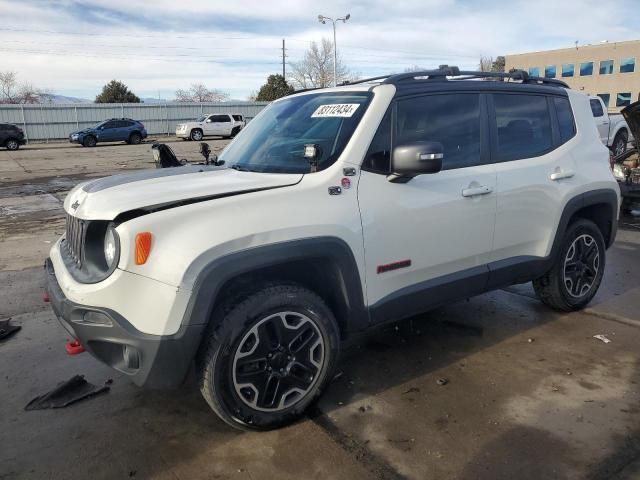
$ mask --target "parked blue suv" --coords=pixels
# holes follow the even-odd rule
[[[135,120],[124,118],[106,120],[95,126],[71,133],[69,137],[71,143],[78,143],[86,147],[93,147],[99,142],[113,142],[124,141],[130,144],[140,144],[142,140],[147,137],[147,132],[144,126],[141,122]]]

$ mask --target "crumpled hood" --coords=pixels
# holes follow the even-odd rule
[[[149,170],[113,176],[89,181],[76,186],[66,197],[64,205],[65,211],[80,219],[112,220],[124,212],[143,209],[154,210],[228,196],[294,185],[302,179],[303,174],[280,174],[244,172],[226,168],[201,166],[185,166],[172,168]]]
[[[640,101],[631,104],[620,111],[629,127],[634,138],[634,142],[640,142]]]

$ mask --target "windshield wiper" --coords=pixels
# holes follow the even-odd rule
[[[233,164],[235,165],[231,165],[229,168],[239,171],[246,172],[252,172],[253,170],[247,168],[239,165],[237,164]]]

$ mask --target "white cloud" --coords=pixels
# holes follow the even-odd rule
[[[365,75],[398,71],[415,64],[429,67],[444,63],[474,69],[480,55],[493,55],[571,46],[575,40],[585,43],[603,40],[625,40],[637,36],[629,15],[614,15],[611,5],[600,0],[517,0],[509,2],[446,0],[416,0],[393,3],[380,0],[365,2],[324,1],[321,6],[312,1],[283,2],[246,1],[240,2],[159,0],[131,9],[131,2],[123,0],[62,0],[54,4],[38,0],[23,0],[20,4],[20,16],[15,22],[0,24],[0,41],[4,46],[2,70],[15,70],[21,79],[62,94],[93,98],[104,83],[114,78],[122,80],[140,96],[161,96],[171,98],[175,90],[199,82],[228,91],[236,98],[243,98],[260,86],[268,74],[280,72],[280,39],[287,38],[288,60],[295,61],[301,57],[309,41],[332,35],[331,26],[318,24],[316,17],[320,13],[331,16],[351,13],[352,17],[346,25],[338,24],[338,45],[345,63],[355,71]],[[615,11],[632,13],[634,0],[618,0]],[[0,11],[15,11],[13,2],[0,0]],[[51,32],[73,32],[73,35]]]

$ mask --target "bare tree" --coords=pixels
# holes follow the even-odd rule
[[[16,72],[6,71],[8,72],[0,72],[0,104],[26,104],[41,103],[48,94],[44,91],[34,87],[30,82],[18,83]]]
[[[493,57],[486,57],[482,56],[480,57],[479,66],[479,71],[484,72],[490,72],[492,71],[492,67],[494,63]]]
[[[430,69],[426,68],[425,68],[415,64],[411,66],[404,69],[404,73],[409,73],[428,70]]]
[[[187,90],[178,89],[175,93],[176,101],[181,102],[196,102],[200,103],[207,102],[219,102],[229,100],[229,94],[225,92],[215,89],[210,89],[201,83],[195,83]]]
[[[320,44],[312,42],[309,49],[305,53],[304,58],[299,62],[291,64],[291,71],[289,80],[293,85],[299,89],[310,88],[321,88],[328,87],[333,85],[333,42],[326,38],[323,38]],[[336,75],[338,83],[342,81],[346,81],[354,79],[348,68],[344,65],[338,53],[336,68]]]

